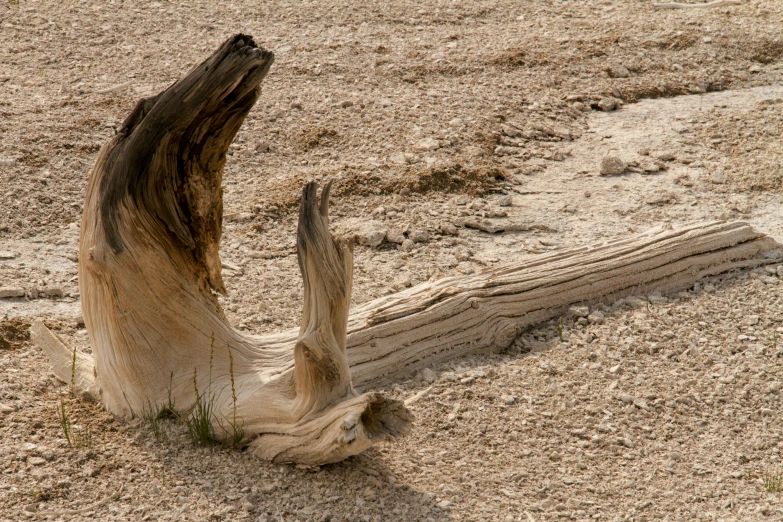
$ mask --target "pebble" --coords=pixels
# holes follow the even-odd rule
[[[358,240],[360,244],[369,246],[373,248],[379,246],[383,242],[387,235],[386,231],[375,229],[369,229],[371,230],[366,230],[358,234]]]
[[[424,230],[415,230],[410,232],[408,238],[415,243],[425,243],[429,241],[429,234]]]
[[[503,134],[509,137],[517,137],[521,135],[522,133],[520,130],[515,127],[510,125],[505,124],[500,127],[503,133]]]
[[[450,223],[443,223],[440,225],[440,229],[443,234],[450,235],[457,235],[457,227]]]
[[[505,394],[501,396],[501,399],[505,405],[512,405],[516,403],[517,401],[516,397],[512,395],[509,395]]]
[[[640,398],[639,399],[635,399],[633,402],[634,406],[638,408],[646,410],[648,409],[648,405],[646,401]]]
[[[715,184],[723,184],[726,182],[726,178],[723,169],[717,169],[711,174],[710,178],[710,182],[714,183]]]
[[[48,297],[55,298],[60,298],[64,296],[64,292],[62,288],[58,287],[45,287],[47,288],[41,289],[41,293],[45,293]]]
[[[568,311],[568,315],[575,317],[588,317],[589,313],[589,306],[571,306]]]
[[[27,459],[28,463],[34,466],[41,466],[45,464],[46,464],[46,460],[40,457],[31,457]]]
[[[261,153],[265,153],[269,152],[271,148],[269,144],[270,143],[268,143],[264,141],[259,141],[254,148],[256,152]]]
[[[603,322],[605,318],[604,314],[600,311],[596,311],[590,314],[589,314],[587,318],[590,323],[599,323],[599,324]]]
[[[391,243],[402,244],[406,239],[402,231],[397,229],[389,229],[386,234],[386,240]]]
[[[656,154],[655,153],[655,157],[659,160],[664,161],[672,161],[677,157],[671,152],[660,152]]]
[[[630,76],[630,72],[625,66],[620,65],[609,66],[608,71],[610,77],[615,78],[627,78]]]
[[[427,383],[431,384],[437,380],[438,376],[436,372],[430,368],[426,368],[421,372],[423,380]]]
[[[0,251],[0,260],[6,260],[13,259],[19,255],[15,253],[10,251]]]
[[[605,156],[602,160],[600,166],[600,174],[605,176],[606,175],[619,175],[624,173],[626,169],[626,164],[619,158],[615,156]]]
[[[498,199],[497,204],[501,207],[511,207],[513,203],[511,195],[506,195],[502,196]]]
[[[776,269],[776,273],[778,277],[783,278],[783,265],[779,265]]]
[[[0,298],[8,298],[23,297],[25,296],[25,292],[24,288],[20,287],[0,287]]]
[[[408,239],[406,239],[402,242],[401,246],[401,250],[408,252],[414,249],[415,248],[415,244],[412,240]]]
[[[618,394],[618,398],[623,402],[627,404],[633,404],[634,400],[633,396],[629,394],[625,393]]]
[[[441,145],[439,141],[433,138],[426,138],[419,141],[413,145],[413,150],[418,152],[433,151],[439,149]]]
[[[600,109],[606,112],[614,111],[619,108],[619,100],[612,98],[606,97],[608,98],[602,98],[597,104]]]

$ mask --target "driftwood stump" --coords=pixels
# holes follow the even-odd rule
[[[303,188],[296,249],[304,283],[304,308],[299,330],[258,337],[238,332],[228,324],[215,296],[224,292],[219,254],[222,225],[222,173],[228,147],[260,92],[259,85],[273,62],[273,54],[258,48],[250,37],[237,34],[182,80],[157,96],[140,101],[115,136],[100,153],[90,177],[81,229],[79,276],[83,312],[94,356],[77,356],[38,320],[32,330],[34,340],[49,354],[55,374],[82,393],[97,397],[109,410],[121,416],[140,412],[149,404],[166,405],[170,399],[180,408],[191,408],[198,399],[196,390],[209,390],[219,437],[231,436],[224,429],[234,417],[241,423],[251,451],[265,458],[311,464],[331,463],[408,432],[413,418],[403,405],[374,392],[359,394],[353,385],[369,388],[442,360],[508,346],[524,327],[560,315],[569,305],[611,299],[655,289],[666,291],[682,288],[707,275],[775,261],[760,255],[778,245],[743,223],[708,223],[677,230],[661,230],[624,241],[530,257],[509,266],[466,277],[440,279],[364,305],[349,316],[352,275],[352,244],[329,234],[328,183],[319,197],[314,183]]]

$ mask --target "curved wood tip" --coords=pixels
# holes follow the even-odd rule
[[[249,446],[251,452],[258,456],[277,462],[291,462],[316,466],[338,462],[352,455],[358,454],[377,443],[395,439],[410,433],[413,416],[401,401],[387,398],[378,393],[369,393],[350,398],[309,416],[285,433],[264,433],[252,441]]]

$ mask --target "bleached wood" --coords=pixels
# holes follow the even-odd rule
[[[89,355],[70,348],[64,343],[60,337],[46,327],[42,320],[36,319],[31,326],[31,340],[42,349],[49,359],[53,372],[58,379],[66,384],[73,385],[74,393],[83,398],[93,400],[98,398],[98,392],[95,381],[95,370],[94,359]]]
[[[654,289],[669,291],[690,285],[703,276],[771,261],[759,255],[777,245],[744,223],[709,223],[653,232],[623,241],[513,260],[513,264],[465,277],[440,279],[364,305],[348,316],[352,277],[352,246],[329,233],[328,186],[319,200],[315,184],[308,184],[303,191],[297,239],[297,252],[306,290],[300,329],[259,337],[237,331],[227,322],[214,293],[224,293],[219,246],[222,224],[222,171],[228,147],[260,92],[259,85],[272,62],[272,54],[257,48],[249,37],[237,34],[187,76],[159,95],[140,102],[99,156],[89,181],[81,230],[79,275],[82,309],[94,356],[94,381],[90,376],[88,355],[78,354],[79,389],[97,388],[96,394],[109,410],[121,416],[141,412],[148,403],[167,405],[170,399],[184,411],[196,402],[195,387],[211,399],[218,432],[237,419],[246,433],[250,450],[264,458],[313,464],[333,462],[359,452],[377,442],[406,434],[413,419],[403,404],[374,392],[359,394],[353,386],[368,388],[399,378],[438,361],[508,346],[523,328],[561,314],[570,304],[596,302]],[[40,324],[36,323],[34,337],[49,353],[57,376],[66,376],[65,356],[74,354]]]

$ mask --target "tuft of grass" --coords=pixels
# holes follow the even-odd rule
[[[161,414],[164,409],[157,405],[153,405],[148,399],[147,402],[143,407],[142,412],[142,417],[150,427],[154,435],[156,440],[160,441],[165,435],[164,427],[161,421]]]
[[[764,487],[766,491],[780,495],[781,492],[783,492],[783,473],[776,471],[775,472],[765,471],[762,476]]]
[[[201,446],[207,446],[215,443],[216,441],[214,426],[212,420],[213,412],[212,414],[213,404],[212,399],[205,394],[200,394],[197,385],[197,376],[195,368],[193,380],[196,397],[196,401],[189,415],[185,420],[189,436],[194,443]]]
[[[233,368],[233,357],[230,348],[228,349],[229,359],[229,368],[233,406],[233,417],[229,424],[231,436],[227,441],[229,446],[235,449],[240,449],[243,445],[245,434],[241,420],[238,423],[236,415],[236,407],[237,401]],[[230,431],[226,429],[221,424],[221,429],[222,427],[227,434]]]
[[[60,401],[60,408],[58,412],[63,433],[68,444],[73,447],[81,447],[92,448],[92,433],[89,427],[77,429],[72,425],[70,415],[67,410],[63,401]]]

